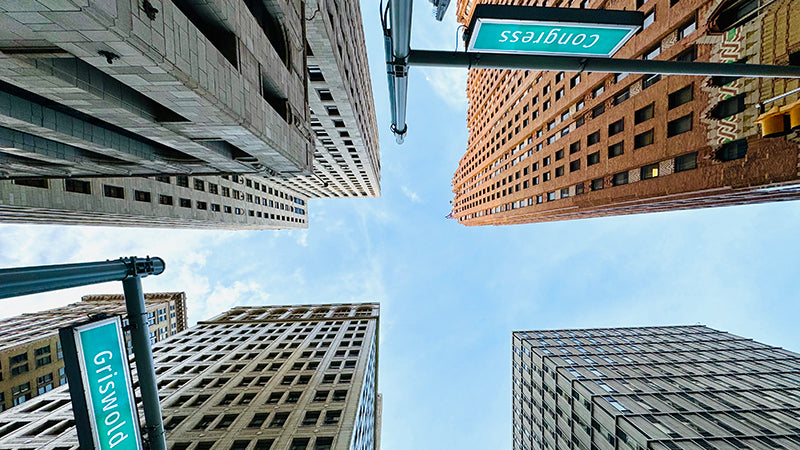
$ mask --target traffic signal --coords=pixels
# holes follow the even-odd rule
[[[777,105],[759,116],[756,120],[761,126],[762,137],[769,138],[783,136],[788,134],[795,130],[800,129],[800,100],[779,108]]]

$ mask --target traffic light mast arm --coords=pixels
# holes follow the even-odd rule
[[[551,56],[493,53],[455,52],[423,50],[411,50],[408,56],[408,64],[420,66],[512,69],[531,70],[552,70],[574,72],[637,73],[644,74],[714,76],[726,76],[784,78],[800,78],[800,67],[796,66],[765,65],[755,64],[668,61],[656,60],[601,58],[561,56]]]

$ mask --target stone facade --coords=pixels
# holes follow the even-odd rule
[[[798,86],[797,80],[737,79],[706,77],[552,72],[472,69],[467,80],[469,145],[453,178],[453,216],[465,225],[501,225],[797,199],[800,194],[799,151],[796,134],[763,140],[755,120],[762,112],[757,106]],[[723,33],[712,28],[723,0],[592,0],[585,2],[546,2],[548,6],[585,8],[636,9],[655,19],[621,48],[616,57],[729,62],[745,60],[750,63],[787,64],[800,55],[797,33],[780,33],[800,27],[800,15],[789,0],[774,2]],[[458,18],[463,23],[469,22],[473,1],[458,2]],[[797,92],[767,106],[783,106],[798,99]]]
[[[125,304],[123,295],[92,295],[83,297],[81,302],[53,309],[0,320],[0,411],[19,405],[66,383],[58,328],[85,321],[89,316],[103,313],[112,314],[125,314]],[[184,293],[155,293],[145,295],[151,341],[155,343],[187,329],[186,299]]]
[[[197,325],[188,331],[155,344],[153,351],[169,449],[196,450],[222,449],[253,450],[283,449],[302,450],[379,450],[380,402],[377,387],[379,307],[377,303],[255,307],[238,307]],[[0,448],[78,449],[68,391],[62,387],[39,397],[15,411],[0,414]]]

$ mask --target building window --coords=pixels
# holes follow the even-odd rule
[[[575,185],[575,195],[579,195],[584,194],[584,184],[582,183],[580,183]]]
[[[155,180],[166,184],[170,184],[171,183],[170,178],[169,176],[159,175],[157,176],[155,176]]]
[[[655,130],[651,129],[647,131],[636,135],[634,139],[634,148],[636,149],[644,147],[653,144],[654,135],[654,131]]]
[[[211,211],[214,212],[220,212],[221,210],[221,206],[218,204],[213,204],[212,202],[211,207]]]
[[[203,180],[195,178],[194,181],[194,189],[201,191],[205,191],[205,183]]]
[[[696,30],[697,28],[695,19],[692,19],[691,21],[685,24],[678,29],[678,39],[684,39]]]
[[[673,59],[678,62],[692,62],[696,60],[697,54],[696,46],[692,45],[687,49],[682,52]]]
[[[49,187],[48,180],[39,178],[40,179],[18,179],[13,181],[14,184],[19,185],[26,186],[30,187],[43,188],[47,189]]]
[[[560,177],[564,175],[564,167],[563,165],[558,167],[555,170],[555,175],[556,177]]]
[[[151,193],[146,191],[142,191],[136,190],[134,192],[135,196],[134,197],[136,201],[145,202],[151,202]]]
[[[642,29],[645,29],[654,23],[655,19],[655,16],[656,12],[654,7],[650,12],[645,15],[643,23]]]
[[[592,98],[596,98],[603,94],[604,92],[604,85],[602,84],[593,89],[592,92]]]
[[[547,200],[548,202],[553,201],[557,200],[556,199],[555,191],[551,192],[548,192],[547,195]]]
[[[581,80],[581,75],[579,74],[571,78],[570,83],[570,88],[573,88],[580,84]]]
[[[207,203],[202,201],[197,201],[196,204],[196,208],[200,210],[207,210]]]
[[[555,99],[558,100],[564,96],[564,88],[558,89],[555,95]]]
[[[564,158],[564,151],[563,149],[561,150],[556,151],[555,156],[556,161],[560,160]]]
[[[600,178],[592,180],[591,185],[591,190],[594,191],[602,190],[603,188],[604,183],[603,178]]]
[[[208,183],[209,193],[214,194],[218,194],[219,192],[218,185],[213,183],[209,183],[211,182]]]
[[[668,101],[668,108],[673,109],[679,106],[687,103],[693,100],[693,86],[694,85],[690,84],[679,90],[669,94]]]
[[[745,93],[740,94],[723,100],[713,107],[709,113],[709,116],[718,119],[723,119],[739,113],[745,110]]]
[[[596,118],[603,114],[605,110],[604,103],[603,105],[602,103],[591,110],[592,118]]]
[[[756,0],[729,0],[724,2],[719,6],[716,9],[709,20],[711,32],[725,32],[750,20],[756,15],[759,10],[760,1]]]
[[[592,133],[587,136],[587,146],[590,146],[600,141],[600,134],[599,130],[593,133]]]
[[[186,198],[179,198],[179,206],[182,207],[187,208],[191,208],[191,200]]]
[[[550,84],[548,84],[544,86],[542,91],[543,95],[545,95],[549,93],[551,89],[551,88]]]
[[[580,141],[575,141],[577,142],[571,143],[569,149],[569,153],[572,154],[577,153],[580,149]]]
[[[715,152],[716,159],[720,161],[730,161],[743,158],[746,156],[748,145],[746,138],[734,141],[725,143],[722,147]]]
[[[321,70],[318,66],[308,66],[308,70],[309,80],[313,82],[324,82],[325,80]]]
[[[570,162],[570,172],[572,172],[576,171],[580,169],[580,159],[573,161]]]
[[[654,102],[644,107],[635,111],[635,124],[642,123],[653,118],[654,116]]]
[[[692,130],[692,123],[693,115],[692,113],[669,122],[668,121],[667,133],[669,138]]]
[[[695,169],[697,166],[697,152],[696,152],[680,156],[675,158],[674,162],[675,166],[674,170],[676,173],[679,172]]]
[[[188,187],[189,185],[188,176],[178,175],[180,176],[176,176],[176,185],[182,187]]]
[[[288,418],[289,414],[288,412],[277,412],[270,423],[270,428],[278,428],[283,427],[286,422]]]
[[[332,95],[330,90],[326,89],[316,89],[316,91],[321,101],[334,101],[334,99]]]
[[[641,168],[641,179],[644,180],[653,178],[658,177],[659,173],[659,163],[654,163]]]
[[[642,78],[642,90],[646,89],[650,87],[662,79],[660,74],[654,74],[652,75],[644,75]]]
[[[562,71],[558,73],[557,73],[555,77],[555,83],[559,83],[560,82],[564,79],[565,75],[566,74]]]
[[[626,88],[614,96],[613,104],[616,106],[622,103],[630,97],[630,92],[628,88]]]
[[[591,154],[587,155],[587,166],[591,166],[600,162],[600,153],[596,152]]]
[[[551,172],[548,171],[543,174],[542,178],[544,182],[549,181],[551,178]]]
[[[621,172],[613,175],[612,180],[612,185],[614,186],[618,186],[623,185],[628,183],[628,173],[626,170],[625,172]]]
[[[613,158],[621,155],[624,153],[623,142],[624,141],[622,141],[613,145],[608,148],[608,159]]]
[[[103,185],[104,191],[104,196],[112,198],[124,199],[124,189],[123,187],[108,185]]]
[[[91,186],[90,182],[81,180],[73,179],[65,179],[65,191],[70,192],[86,194],[91,194]]]
[[[36,366],[39,367],[49,364],[52,362],[51,356],[48,355],[41,358],[37,358],[36,362]]]
[[[552,157],[548,156],[544,158],[542,162],[542,166],[548,166],[551,162],[551,158]]]
[[[30,370],[29,369],[28,363],[24,363],[24,364],[14,367],[11,368],[11,376],[13,377],[21,374],[26,373]]]
[[[659,44],[646,51],[643,55],[643,59],[648,60],[652,60],[659,56],[661,51],[661,47],[660,44]]]
[[[613,123],[608,126],[608,135],[609,137],[615,135],[624,131],[624,118]]]
[[[159,195],[159,204],[164,205],[173,205],[173,196]]]

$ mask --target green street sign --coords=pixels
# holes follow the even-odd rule
[[[563,56],[611,57],[639,30],[643,19],[640,12],[599,10],[588,10],[569,8],[550,8],[492,5],[477,5],[469,31],[468,51],[474,52],[506,53]]]
[[[120,318],[117,316],[59,330],[64,352],[65,365],[81,448],[93,448],[99,450],[142,450],[142,445],[138,414],[134,398],[126,348]]]

